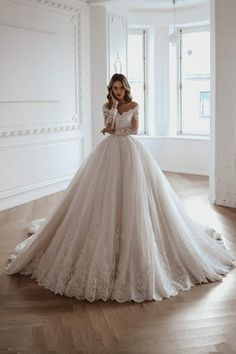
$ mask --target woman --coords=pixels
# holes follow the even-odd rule
[[[9,257],[5,270],[6,274],[16,274],[29,275],[40,284],[57,294],[93,301],[98,299],[122,302],[129,301],[159,300],[178,294],[179,290],[186,290],[197,283],[220,280],[235,264],[235,259],[225,247],[222,240],[215,239],[220,235],[207,226],[203,226],[192,221],[153,157],[143,145],[131,135],[138,132],[138,104],[132,101],[129,83],[122,74],[114,74],[108,86],[108,100],[103,109],[105,127],[100,132],[110,134],[90,154],[80,167],[57,207],[33,235],[18,245]]]

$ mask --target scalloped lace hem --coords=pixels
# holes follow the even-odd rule
[[[224,277],[228,274],[230,270],[236,266],[234,263],[230,266],[225,266],[221,273],[217,275],[220,277],[214,280],[211,280],[205,277],[205,279],[201,281],[190,281],[189,285],[184,287],[179,286],[179,288],[175,291],[170,292],[170,294],[164,296],[156,295],[151,295],[149,296],[145,295],[141,297],[133,295],[126,297],[122,298],[115,295],[111,295],[110,297],[92,295],[91,297],[87,296],[79,296],[76,294],[66,294],[66,292],[62,292],[56,291],[54,287],[46,284],[40,280],[34,275],[32,275],[22,272],[19,274],[26,276],[30,276],[30,278],[35,280],[41,286],[51,291],[56,295],[64,296],[68,298],[75,298],[78,300],[85,300],[91,303],[93,302],[102,300],[103,302],[114,301],[120,303],[129,302],[134,301],[132,302],[140,303],[146,301],[161,301],[168,298],[176,296],[182,291],[188,291],[193,287],[197,285],[210,283],[214,283],[219,281],[223,281]],[[131,293],[134,293],[133,289]]]

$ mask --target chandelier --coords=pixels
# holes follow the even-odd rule
[[[177,0],[171,0],[173,4],[173,31],[169,36],[169,40],[172,44],[173,45],[177,45],[178,41],[179,43],[180,38],[180,34],[178,30],[176,29],[175,12],[175,7]]]

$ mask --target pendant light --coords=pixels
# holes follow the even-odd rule
[[[173,20],[174,18],[173,25],[173,31],[169,36],[169,40],[172,44],[173,45],[177,45],[178,41],[179,43],[180,38],[180,34],[177,30],[176,28],[175,15],[175,7],[177,0],[172,0],[173,6]]]

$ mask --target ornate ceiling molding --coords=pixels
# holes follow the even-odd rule
[[[53,0],[26,0],[27,2],[32,3],[38,4],[42,5],[47,6],[56,10],[60,10],[69,12],[74,13],[79,13],[80,11],[79,7],[66,4],[62,2]],[[68,4],[68,1],[67,2]]]

